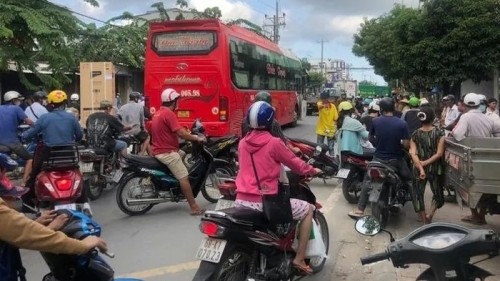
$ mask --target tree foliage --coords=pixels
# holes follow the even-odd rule
[[[327,81],[322,73],[314,72],[309,72],[307,76],[308,82],[310,85],[311,86],[315,86],[324,84]]]
[[[372,81],[364,80],[360,81],[357,83],[360,85],[374,86],[377,86],[377,83]]]
[[[0,5],[0,72],[4,72],[14,68],[18,71],[21,82],[29,89],[35,90],[40,88],[37,82],[28,80],[23,70],[31,70],[42,83],[51,88],[56,88],[69,81],[65,73],[73,71],[74,55],[71,48],[67,43],[78,38],[82,23],[65,8],[54,4],[46,0],[1,0]],[[45,71],[53,71],[52,75],[41,74],[37,68],[37,62],[46,62],[50,67]],[[90,4],[97,5],[94,0],[85,0]]]
[[[500,31],[497,27],[500,22],[500,7],[496,0],[434,0],[427,3],[419,10],[397,5],[391,11],[386,14],[374,19],[365,19],[354,39],[353,53],[358,56],[365,57],[374,68],[376,74],[381,75],[387,81],[398,79],[406,86],[412,88],[427,88],[433,85],[440,85],[447,91],[455,91],[464,80],[471,79],[476,82],[490,79],[494,69],[498,68],[500,61],[500,49],[497,44],[500,40]]]

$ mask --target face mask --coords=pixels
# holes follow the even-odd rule
[[[486,111],[486,106],[484,105],[480,105],[479,107],[479,111],[484,112]]]

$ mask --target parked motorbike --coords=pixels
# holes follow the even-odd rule
[[[219,189],[219,185],[227,179],[235,177],[238,170],[237,149],[240,138],[236,135],[219,138],[208,138],[206,146],[208,151],[218,161],[215,161],[210,173],[207,181],[201,188],[201,193],[206,200],[212,203],[216,203],[221,196]],[[193,156],[192,151],[193,147],[191,142],[187,142],[181,148],[186,154],[184,158],[184,162],[188,168],[193,165]]]
[[[297,222],[293,223],[288,233],[283,237],[278,236],[272,229],[274,228],[264,217],[263,213],[249,208],[230,208],[217,211],[207,211],[201,219],[200,228],[201,232],[207,236],[203,238],[196,256],[201,262],[193,281],[219,281],[228,280],[235,281],[258,280],[292,280],[302,274],[292,267],[295,253],[292,247],[297,229]],[[306,261],[316,274],[324,268],[329,247],[329,233],[327,221],[321,211],[322,206],[316,201],[316,197],[307,184],[307,178],[301,177],[296,189],[290,184],[290,197],[305,200],[316,206],[314,220],[318,226],[326,250],[324,255],[311,258]]]
[[[328,145],[324,144],[319,145],[313,142],[301,139],[291,138],[287,138],[293,146],[300,149],[300,155],[306,162],[313,158],[315,162],[319,162],[323,164],[323,166],[329,167],[328,171],[331,171],[328,173],[324,173],[321,177],[326,185],[326,180],[335,177],[338,172],[339,167],[339,163],[337,159],[333,156],[328,155],[325,153],[329,151]]]
[[[390,213],[396,213],[400,211],[406,202],[410,200],[409,191],[395,170],[388,166],[380,162],[374,161],[368,162],[367,169],[368,179],[370,180],[371,190],[369,198],[371,205],[372,214],[380,223],[383,228],[387,225]]]
[[[358,203],[362,185],[366,174],[368,162],[373,159],[373,153],[360,155],[349,151],[341,151],[341,157],[342,167],[337,173],[336,177],[343,179],[342,186],[343,196],[349,203],[354,204]]]
[[[0,153],[9,154],[12,159],[18,163],[18,166],[14,170],[9,172],[9,177],[12,179],[18,179],[22,178],[24,174],[24,170],[26,163],[26,161],[18,156],[7,147],[3,146],[0,146]],[[23,132],[31,127],[28,125],[24,124],[19,126],[18,127],[18,135],[21,141],[28,151],[32,154],[34,154],[37,144],[36,140],[25,142],[23,142],[21,137]]]
[[[42,281],[87,281],[91,280],[96,281],[141,281],[140,279],[124,278],[114,278],[114,272],[110,265],[100,256],[98,251],[94,249],[87,254],[79,256],[73,255],[46,253],[40,253],[51,271],[43,277]],[[99,224],[81,212],[65,209],[57,210],[58,215],[62,214],[66,214],[69,218],[67,223],[59,230],[71,238],[82,240],[91,235],[100,237],[102,229]],[[114,259],[114,254],[107,252],[102,254]]]
[[[87,148],[80,151],[80,172],[82,173],[84,181],[84,188],[89,199],[92,200],[97,200],[101,195],[103,191],[107,186],[108,184],[113,183],[113,176],[120,167],[118,159],[119,157],[117,153],[110,152],[103,148]]]
[[[408,268],[408,264],[425,264],[431,266],[418,276],[415,280],[440,281],[461,281],[484,280],[495,275],[475,265],[498,255],[500,246],[500,237],[491,230],[475,230],[448,223],[433,223],[419,228],[396,242],[391,233],[383,229],[376,218],[369,216],[363,216],[356,221],[355,226],[356,231],[363,235],[373,236],[383,231],[390,235],[391,242],[387,247],[385,252],[372,255],[361,258],[361,264],[365,265],[386,260],[391,260],[395,268]],[[475,263],[470,262],[471,258],[480,255],[488,255],[488,257]]]
[[[117,185],[116,201],[121,211],[130,216],[145,214],[157,204],[169,202],[176,202],[186,200],[180,188],[179,181],[171,174],[166,166],[153,157],[144,156],[128,155],[125,159],[126,165],[115,173],[113,180]],[[189,169],[189,180],[193,190],[193,194],[196,198],[212,169],[213,165],[221,160],[214,159],[202,143],[192,143],[193,151],[194,163]],[[203,136],[205,129],[199,120],[195,120],[190,133]]]

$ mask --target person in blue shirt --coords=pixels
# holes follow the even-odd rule
[[[351,153],[362,155],[363,151],[362,140],[368,140],[369,134],[361,122],[356,119],[352,118],[352,116],[354,113],[354,108],[351,102],[341,102],[338,107],[339,114],[339,118],[337,121],[337,131],[336,135],[338,146],[340,151],[339,155],[346,152]]]
[[[15,153],[17,156],[26,161],[24,169],[24,174],[22,180],[22,185],[25,184],[32,170],[32,162],[33,156],[21,142],[18,135],[18,126],[25,122],[26,124],[31,125],[35,124],[33,123],[19,106],[21,102],[25,98],[15,91],[9,91],[4,94],[3,99],[5,104],[0,106],[0,151],[4,153]]]
[[[395,170],[404,182],[409,191],[412,186],[413,177],[411,172],[405,159],[405,153],[402,148],[409,149],[410,143],[410,137],[406,122],[394,115],[395,107],[395,103],[393,99],[387,97],[380,100],[379,105],[382,115],[374,119],[370,131],[370,136],[375,144],[374,160],[386,164]],[[349,212],[349,216],[354,217],[362,216],[368,202],[370,186],[369,181],[365,179],[363,183],[357,210]]]
[[[35,195],[34,188],[36,176],[40,173],[43,162],[48,158],[53,147],[74,146],[76,141],[82,140],[83,136],[83,130],[74,115],[66,111],[67,96],[65,92],[60,90],[54,90],[47,97],[48,107],[50,108],[49,112],[39,117],[34,126],[23,133],[23,139],[33,138],[42,132],[43,147],[36,150],[36,156],[31,174],[26,185],[30,190],[23,199],[26,203],[31,203]],[[82,196],[84,201],[75,203],[86,203],[86,197]]]

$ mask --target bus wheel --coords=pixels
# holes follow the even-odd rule
[[[294,112],[294,120],[291,124],[290,122],[290,127],[296,127],[298,123],[299,114],[298,109],[297,107]]]

